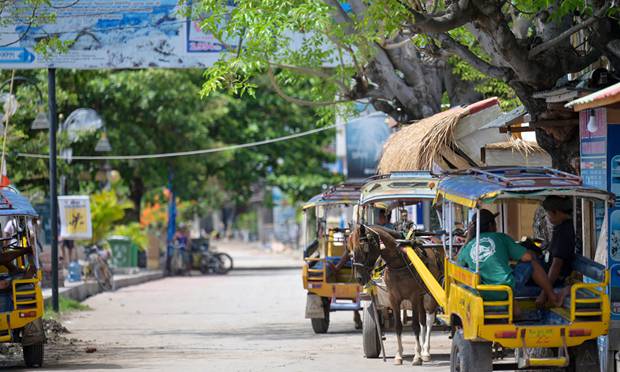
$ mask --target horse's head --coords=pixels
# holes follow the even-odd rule
[[[351,248],[353,259],[354,274],[357,281],[362,285],[367,284],[371,279],[371,274],[374,267],[375,263],[380,255],[380,249],[377,236],[364,225],[360,223],[351,233],[349,237],[349,247]]]

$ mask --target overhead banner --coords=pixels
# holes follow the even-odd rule
[[[346,125],[345,138],[346,136],[346,149],[347,179],[363,179],[375,175],[377,165],[383,149],[383,145],[390,135],[390,130],[386,122],[387,114],[377,112],[352,120]]]
[[[90,200],[88,196],[59,196],[58,201],[60,224],[60,236],[62,239],[75,240],[92,239],[92,227],[90,205]]]
[[[177,0],[145,0],[141,1],[123,0],[61,0],[49,2],[51,6],[42,6],[36,9],[36,16],[50,14],[55,15],[55,21],[45,24],[23,23],[31,17],[32,6],[23,5],[17,10],[24,15],[16,18],[11,10],[4,9],[0,14],[0,69],[10,68],[21,69],[48,68],[94,69],[107,68],[113,69],[158,67],[165,68],[195,68],[211,66],[227,48],[239,44],[236,40],[217,41],[212,34],[204,33],[200,27],[200,22],[180,14]],[[36,42],[54,35],[69,46],[68,52],[46,58],[35,51]]]

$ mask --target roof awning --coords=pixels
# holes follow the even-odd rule
[[[574,109],[574,111],[582,111],[588,109],[611,105],[620,102],[620,82],[581,98],[572,101],[566,104],[565,107]]]
[[[481,128],[482,129],[499,128],[503,128],[508,127],[515,124],[518,124],[529,121],[529,114],[524,106],[519,106],[511,111],[503,113],[498,117]]]

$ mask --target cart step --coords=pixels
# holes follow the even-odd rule
[[[568,359],[565,357],[561,357],[557,358],[529,358],[529,367],[565,367],[568,363]]]
[[[10,333],[9,331],[7,334],[0,335],[0,343],[9,342],[13,341]]]
[[[330,311],[354,311],[361,310],[361,304],[357,302],[355,303],[331,303],[330,306]]]

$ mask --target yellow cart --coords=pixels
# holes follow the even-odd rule
[[[42,322],[42,318],[44,310],[41,283],[42,276],[40,270],[35,228],[37,221],[38,215],[27,199],[12,188],[6,187],[0,189],[0,223],[4,235],[0,239],[0,256],[3,262],[0,266],[0,342],[7,343],[20,343],[23,348],[23,357],[27,367],[41,367],[43,363],[45,336]]]
[[[329,314],[334,311],[353,311],[356,328],[361,327],[361,320],[359,316],[361,287],[354,279],[350,260],[341,261],[345,253],[354,208],[359,198],[359,184],[343,184],[332,188],[314,197],[303,206],[304,216],[304,233],[305,240],[304,259],[305,263],[302,270],[303,288],[308,291],[306,310],[306,318],[311,319],[312,327],[315,333],[324,333],[328,331],[330,319]]]
[[[615,198],[605,191],[584,186],[579,177],[548,168],[503,167],[475,169],[449,174],[442,178],[437,187],[436,206],[442,209],[443,225],[448,235],[444,240],[446,245],[445,278],[443,285],[436,280],[412,249],[406,248],[407,254],[433,296],[444,309],[443,320],[452,327],[451,371],[482,372],[496,370],[549,367],[575,371],[598,371],[597,336],[607,335],[610,319],[610,304],[606,289],[610,274],[603,265],[592,260],[597,247],[606,248],[605,241],[607,237],[595,229],[595,207],[605,211],[604,221],[607,221],[607,207]],[[561,307],[546,309],[536,309],[533,297],[515,297],[510,286],[482,284],[478,271],[458,266],[455,260],[456,250],[452,229],[457,222],[465,223],[471,218],[479,215],[479,209],[485,208],[499,213],[498,230],[508,233],[520,226],[510,215],[531,226],[535,209],[544,198],[552,195],[564,196],[573,199],[574,210],[581,209],[582,255],[578,255],[572,268],[583,278],[570,287],[570,295]],[[492,345],[515,350],[515,361],[511,363],[493,360]],[[479,294],[483,291],[505,292],[505,301],[486,301]],[[513,305],[515,301],[527,317],[517,320],[513,319]],[[480,255],[480,239],[478,230],[476,236],[475,254]],[[542,348],[548,353],[539,353]]]

